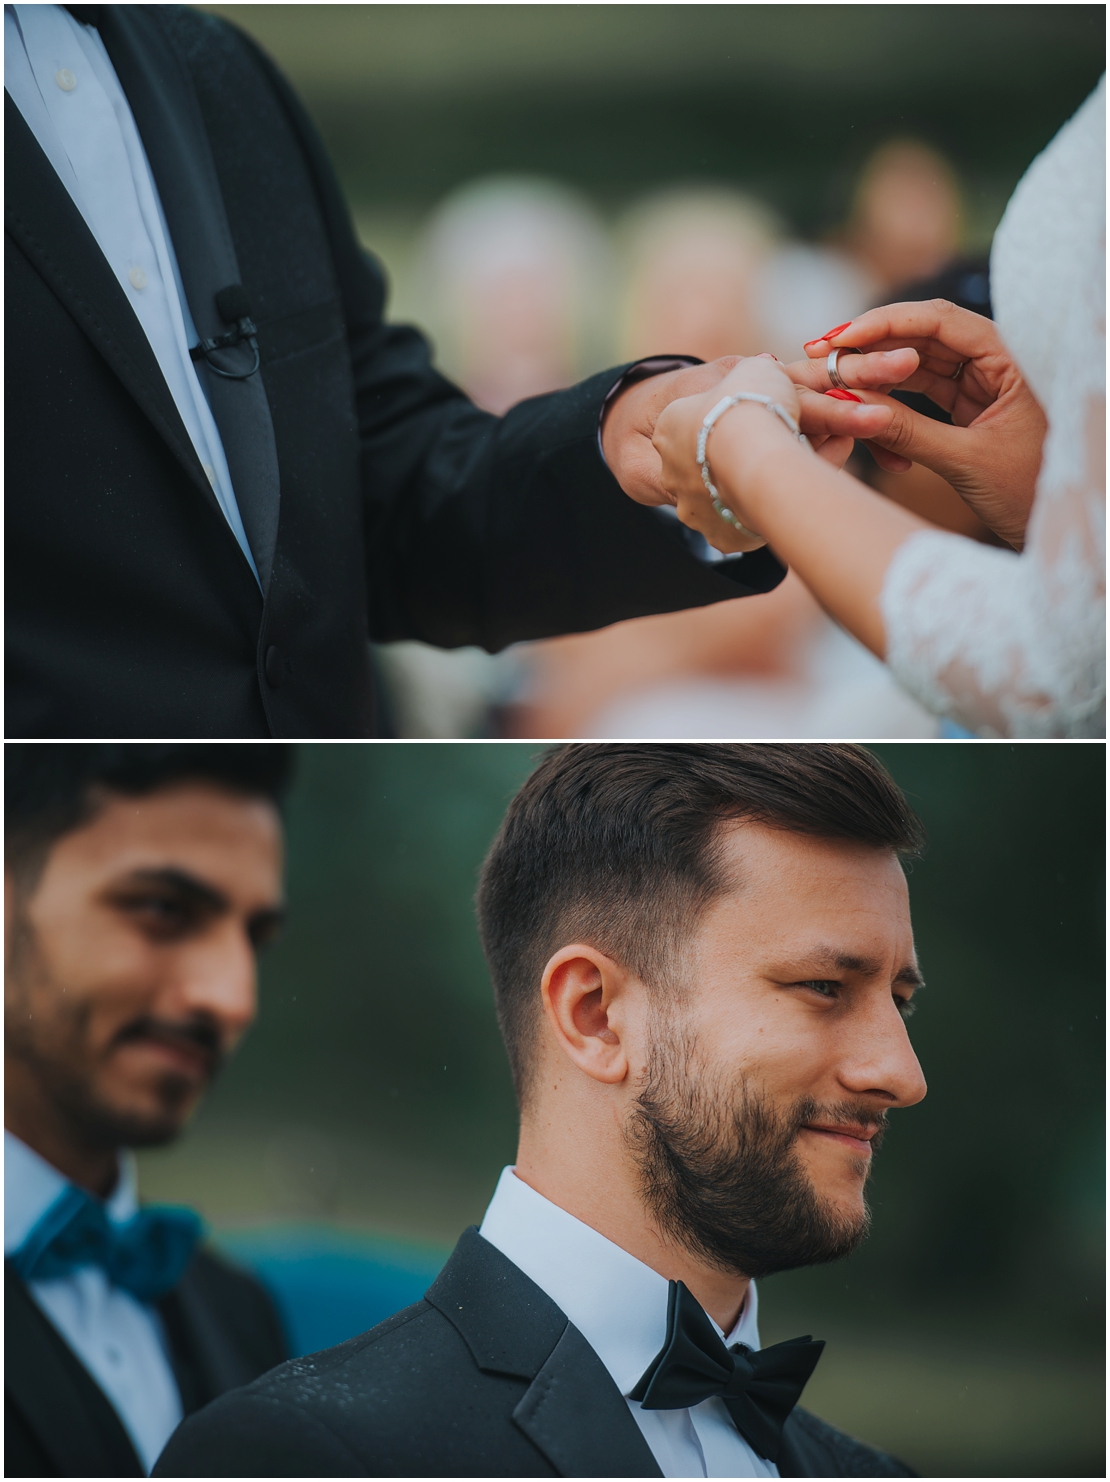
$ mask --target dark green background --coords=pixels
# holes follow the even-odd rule
[[[921,136],[946,149],[968,180],[973,215],[994,220],[1024,168],[1092,89],[1104,67],[1105,8],[1093,5],[489,5],[209,6],[239,23],[274,55],[309,102],[356,209],[430,205],[463,180],[501,171],[550,174],[587,190],[605,211],[634,194],[673,180],[717,180],[747,186],[781,208],[799,231],[816,233],[840,219],[851,174],[868,147],[893,133]]]
[[[1080,744],[908,743],[874,747],[909,794],[930,833],[928,854],[912,868],[911,893],[919,952],[930,985],[910,1028],[931,1088],[923,1105],[896,1117],[873,1182],[874,1235],[846,1264],[776,1278],[761,1284],[764,1342],[812,1330],[832,1345],[806,1397],[818,1413],[900,1453],[927,1475],[1102,1475],[1103,746]],[[515,1111],[471,914],[475,872],[509,798],[539,753],[527,744],[305,745],[289,810],[290,932],[264,963],[261,1021],[180,1148],[143,1157],[146,1196],[192,1199],[220,1226],[308,1219],[448,1246],[466,1223],[479,1218],[500,1167],[514,1155]]]

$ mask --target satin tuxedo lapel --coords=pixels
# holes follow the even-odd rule
[[[145,1474],[133,1447],[112,1405],[34,1302],[23,1283],[5,1263],[5,1385],[7,1402],[17,1414],[9,1418],[7,1444],[12,1446],[16,1429],[24,1427],[62,1476],[141,1476]]]
[[[661,1476],[659,1468],[626,1403],[596,1353],[555,1304],[505,1256],[472,1229],[465,1233],[447,1265],[425,1299],[449,1320],[467,1344],[478,1367],[485,1372],[509,1375],[532,1381],[513,1413],[513,1421],[562,1476]]]
[[[624,1400],[596,1354],[575,1327],[569,1323],[512,1418],[563,1476],[627,1477],[663,1475]]]
[[[215,338],[228,328],[216,310],[215,295],[223,288],[243,281],[208,137],[191,79],[159,19],[156,6],[100,6],[97,27],[130,104],[158,189],[194,323],[201,338]],[[244,380],[230,380],[211,372],[203,360],[196,366],[219,428],[240,513],[264,590],[268,584],[277,537],[280,497],[280,480],[273,424],[261,371]]]
[[[91,232],[10,96],[5,92],[5,214],[8,233],[129,392],[174,454],[233,542],[232,535],[182,421],[149,342]],[[8,375],[18,375],[18,366],[8,362]]]

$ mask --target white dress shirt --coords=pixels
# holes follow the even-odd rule
[[[189,310],[158,192],[131,110],[98,32],[78,22],[60,5],[5,5],[5,87],[84,219],[118,281],[149,342],[186,429],[225,516],[257,579],[257,571],[242,523],[219,431],[188,351],[199,341]]]
[[[28,1283],[29,1293],[99,1386],[117,1412],[148,1474],[184,1413],[168,1354],[164,1331],[157,1312],[127,1292],[111,1285],[103,1269],[88,1265],[63,1278]],[[4,1211],[6,1258],[19,1248],[38,1221],[68,1185],[68,1179],[5,1128]],[[138,1210],[133,1163],[124,1158],[117,1187],[107,1204],[108,1219],[121,1224]]]
[[[779,1477],[777,1466],[758,1457],[738,1431],[721,1399],[713,1397],[685,1410],[646,1410],[627,1396],[664,1345],[668,1302],[668,1281],[608,1239],[533,1190],[508,1167],[503,1172],[479,1232],[550,1297],[593,1348],[623,1396],[665,1477]],[[739,1342],[758,1350],[757,1297],[753,1282],[736,1325],[727,1336],[717,1329],[727,1345]]]

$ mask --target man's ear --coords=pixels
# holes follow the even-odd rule
[[[629,1059],[621,1030],[627,1031],[627,989],[631,976],[612,959],[591,946],[576,944],[561,948],[547,963],[542,980],[544,1014],[557,1045],[576,1067],[595,1080],[607,1084],[620,1084],[629,1074]]]

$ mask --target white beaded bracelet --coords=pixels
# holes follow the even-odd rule
[[[706,449],[710,431],[721,415],[733,406],[742,401],[756,402],[765,406],[785,424],[795,438],[808,447],[808,441],[795,420],[785,408],[770,397],[761,394],[741,392],[731,397],[724,397],[704,418],[698,438],[696,456],[702,479],[709,494],[714,508],[718,515],[740,533],[749,538],[763,539],[758,533],[747,528],[720,499],[718,491],[712,482],[706,456]]]

